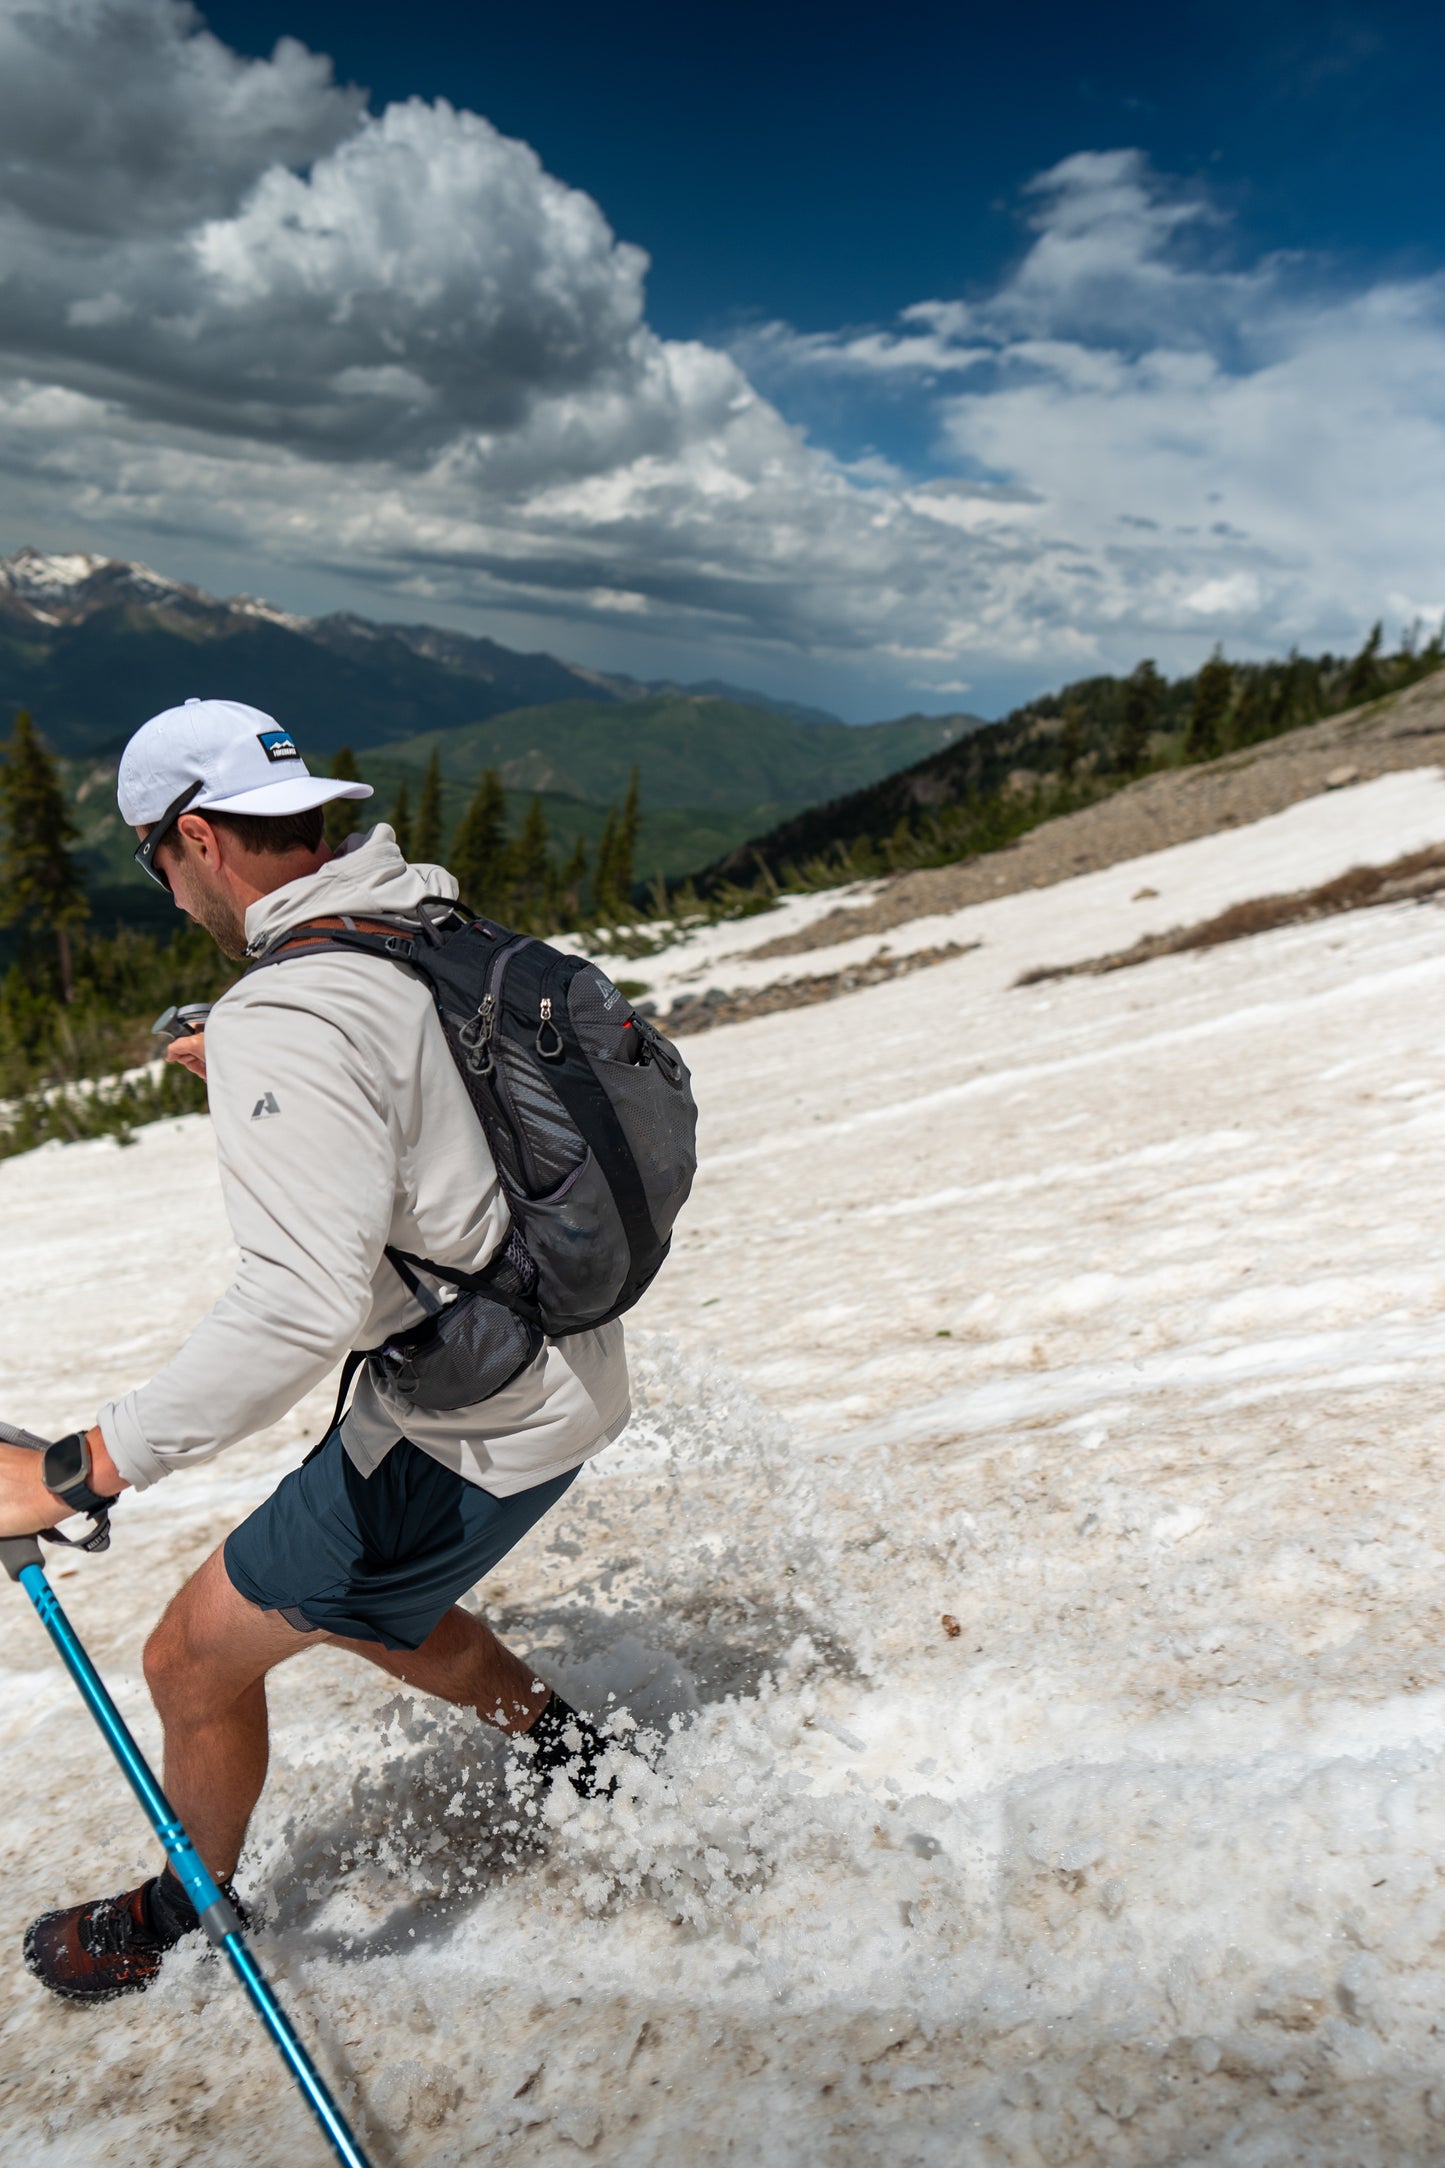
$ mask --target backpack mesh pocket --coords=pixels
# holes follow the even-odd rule
[[[512,1310],[480,1293],[461,1296],[420,1327],[399,1335],[371,1356],[369,1366],[375,1386],[403,1406],[438,1412],[472,1407],[500,1391],[534,1360],[543,1343],[542,1331]]]
[[[573,976],[568,989],[569,1010],[576,1035],[606,1093],[638,1172],[652,1226],[659,1243],[667,1241],[696,1172],[696,1112],[688,1070],[677,1048],[636,1015],[615,987],[590,965]]]
[[[520,1170],[527,1195],[541,1198],[557,1190],[584,1160],[588,1148],[534,1059],[508,1039],[499,1039],[494,1050],[498,1070],[526,1162]]]

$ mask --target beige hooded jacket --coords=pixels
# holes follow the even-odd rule
[[[162,1372],[100,1411],[99,1422],[117,1469],[140,1489],[275,1422],[332,1370],[351,1347],[375,1345],[424,1314],[382,1254],[386,1245],[468,1271],[481,1267],[505,1238],[510,1216],[487,1144],[445,1043],[427,988],[403,970],[368,955],[333,953],[295,956],[243,980],[218,1002],[206,1026],[208,1089],[225,1205],[241,1259],[234,1282]],[[630,1413],[622,1327],[619,1323],[546,1344],[530,1368],[477,1408],[445,1413],[399,1412],[364,1375],[342,1432],[346,1452],[364,1473],[376,1467],[403,1433],[435,1459],[497,1496],[521,1491],[576,1466],[620,1435]],[[274,891],[247,912],[246,935],[254,947],[309,919],[338,913],[403,917],[425,896],[456,896],[450,873],[404,862],[390,828],[380,824],[316,872]]]

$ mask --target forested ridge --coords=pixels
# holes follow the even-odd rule
[[[1169,680],[1147,659],[1126,676],[1096,675],[1035,699],[915,764],[834,801],[809,808],[728,853],[698,874],[692,886],[703,898],[740,887],[766,890],[817,887],[894,871],[951,863],[999,848],[1046,820],[1096,802],[1147,773],[1241,750],[1400,690],[1445,664],[1440,631],[1427,640],[1410,633],[1387,654],[1378,623],[1354,656],[1291,656],[1275,661],[1232,663],[1218,650],[1196,673]]]
[[[327,812],[332,846],[377,816],[389,820],[409,857],[450,865],[469,905],[539,935],[570,928],[595,949],[638,954],[668,937],[660,923],[764,910],[781,889],[829,886],[890,871],[958,862],[1004,846],[1045,821],[1096,802],[1152,771],[1210,760],[1394,693],[1445,664],[1441,638],[1408,637],[1388,653],[1378,625],[1356,654],[1233,664],[1217,651],[1196,673],[1170,681],[1147,659],[1126,677],[1099,675],[1041,696],[882,781],[802,813],[684,882],[639,881],[636,848],[645,810],[636,766],[591,852],[581,837],[554,839],[539,793],[517,814],[497,766],[483,767],[466,799],[444,793],[441,747],[433,743],[424,769],[371,802],[337,801]],[[0,995],[0,1153],[54,1138],[127,1131],[136,1121],[203,1105],[203,1088],[176,1068],[116,1085],[117,1073],[148,1063],[158,1051],[148,1026],[168,1002],[215,998],[238,972],[193,925],[147,929],[96,922],[77,853],[78,831],[58,762],[26,711],[0,753],[0,921],[12,948]],[[363,765],[348,746],[331,760],[332,774],[356,777]]]

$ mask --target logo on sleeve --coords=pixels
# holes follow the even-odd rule
[[[281,1110],[273,1092],[268,1089],[258,1100],[253,1109],[251,1120],[257,1121],[279,1115]]]
[[[274,763],[300,759],[299,753],[290,734],[286,731],[276,730],[256,734],[259,742],[268,760]]]

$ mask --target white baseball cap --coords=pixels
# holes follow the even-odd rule
[[[364,799],[373,795],[371,786],[358,782],[311,776],[289,733],[263,712],[240,702],[194,697],[149,719],[130,739],[120,761],[117,788],[119,810],[127,825],[155,824],[195,785],[186,809],[277,816],[304,811],[341,798]]]

